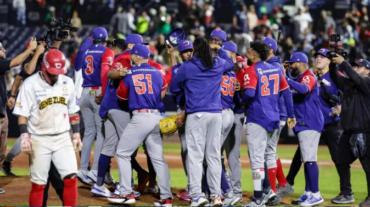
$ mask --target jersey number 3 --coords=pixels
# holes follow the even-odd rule
[[[272,75],[266,76],[262,76],[261,79],[262,84],[263,82],[261,93],[262,96],[267,96],[271,95],[269,85],[269,81],[272,80],[273,80],[273,94],[278,94],[279,90],[279,76],[278,74],[274,74]]]
[[[134,85],[135,86],[135,90],[137,93],[138,94],[144,94],[147,92],[147,88],[148,88],[148,92],[149,94],[153,94],[152,81],[152,75],[148,74],[145,75],[146,83],[143,81],[144,77],[144,74],[140,74],[132,76]]]
[[[85,70],[86,75],[90,75],[94,72],[93,63],[93,56],[87,56],[85,59],[85,60],[87,64],[87,68]]]

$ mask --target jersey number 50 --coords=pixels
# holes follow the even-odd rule
[[[273,94],[278,94],[279,90],[279,75],[277,74],[272,74],[274,75],[269,75],[269,77],[266,76],[262,76],[261,79],[262,84],[263,82],[261,93],[262,96],[267,96],[271,95],[269,85],[269,81],[272,80],[273,80]]]
[[[144,94],[147,92],[147,88],[148,88],[148,92],[149,94],[153,94],[152,81],[152,76],[151,74],[147,74],[145,75],[146,83],[143,81],[144,77],[144,74],[140,74],[132,76],[134,85],[135,87],[135,91],[139,94]]]
[[[233,96],[235,93],[236,82],[236,78],[233,77],[223,76],[221,84],[221,91],[222,95],[227,96]]]
[[[94,72],[93,63],[93,56],[87,56],[85,59],[85,60],[87,64],[87,68],[85,70],[86,75],[90,75]]]

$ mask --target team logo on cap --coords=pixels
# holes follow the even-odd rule
[[[317,52],[324,53],[325,51],[325,49],[321,49]]]
[[[189,46],[190,42],[189,44],[189,41],[184,41],[183,44],[185,46]]]
[[[60,63],[55,63],[55,67],[58,68],[58,69],[62,67],[62,64]]]
[[[265,40],[267,38],[263,37],[262,38],[261,40]]]
[[[102,37],[102,34],[98,35],[101,37]]]
[[[359,63],[363,61],[363,59],[359,59],[355,62]]]

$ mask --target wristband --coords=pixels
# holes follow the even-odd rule
[[[80,133],[80,125],[78,124],[75,124],[71,125],[71,126],[73,134],[76,133]]]
[[[10,97],[16,98],[16,96],[14,95],[10,95]]]
[[[21,124],[19,125],[20,133],[23,134],[24,133],[28,133],[27,125],[25,124]]]

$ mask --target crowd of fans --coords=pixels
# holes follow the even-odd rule
[[[240,54],[245,54],[250,41],[266,36],[277,38],[278,30],[282,31],[279,41],[278,56],[283,60],[288,60],[294,51],[302,51],[312,59],[313,53],[323,47],[328,48],[330,35],[336,33],[341,35],[343,48],[348,52],[348,60],[352,61],[357,58],[365,58],[370,57],[370,29],[369,16],[366,6],[353,4],[342,18],[333,18],[332,11],[321,10],[321,14],[314,17],[310,14],[309,4],[295,9],[297,11],[287,10],[283,7],[275,7],[271,12],[267,12],[266,8],[251,4],[247,5],[241,0],[230,1],[234,10],[234,14],[229,24],[221,24],[217,22],[215,17],[223,14],[219,12],[215,13],[216,1],[212,0],[182,0],[178,2],[178,8],[170,11],[163,4],[157,7],[139,8],[129,7],[120,1],[112,1],[108,0],[102,1],[111,12],[110,25],[105,25],[113,38],[122,38],[131,33],[140,33],[149,43],[153,58],[165,66],[169,65],[169,59],[165,45],[165,35],[175,28],[183,28],[187,35],[187,39],[193,40],[198,36],[209,36],[212,30],[219,27],[228,32],[229,38],[236,43]],[[56,17],[56,11],[58,1],[38,1],[41,7],[47,10],[45,17],[45,26],[52,26],[52,19]],[[13,5],[17,15],[18,25],[26,25],[24,0],[14,0]],[[66,55],[72,58],[81,41],[74,33],[69,44],[69,50]],[[81,28],[83,23],[75,10],[71,22],[74,27]],[[71,10],[72,0],[67,8],[63,8]],[[81,1],[85,7],[88,2]],[[311,67],[315,67],[312,61]]]

